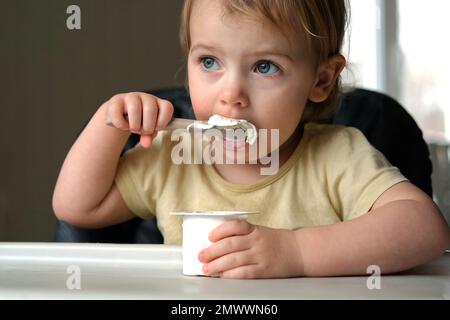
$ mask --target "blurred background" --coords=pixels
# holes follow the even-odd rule
[[[2,151],[0,159],[0,241],[52,241],[55,220],[51,205],[51,197],[59,170],[69,149],[84,125],[101,104],[116,93],[183,86],[185,73],[178,41],[178,31],[182,0],[128,0],[75,0],[0,0],[0,7],[0,147]],[[350,63],[344,75],[346,85],[367,88],[386,93],[399,101],[412,115],[422,129],[429,146],[434,168],[433,177],[434,198],[450,222],[450,170],[448,145],[450,140],[450,65],[446,60],[450,45],[444,40],[450,30],[450,21],[446,16],[450,9],[450,2],[445,0],[430,0],[426,2],[415,0],[351,0],[352,14],[344,52]],[[70,15],[66,11],[70,5],[77,5],[81,10],[81,29],[69,30],[66,23]]]

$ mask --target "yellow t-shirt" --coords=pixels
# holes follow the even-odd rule
[[[277,174],[266,177],[255,184],[247,185],[240,185],[228,182],[219,175],[212,165],[178,165],[173,163],[171,157],[172,150],[180,141],[171,141],[170,132],[160,132],[151,148],[145,149],[138,145],[123,156],[119,164],[115,182],[126,204],[133,213],[145,219],[156,215],[158,226],[166,244],[182,244],[182,217],[169,215],[170,212],[187,211],[225,211],[229,210],[250,211],[259,211],[260,214],[249,216],[248,221],[254,224],[275,228],[296,229],[301,227],[327,225],[356,218],[368,212],[378,197],[390,187],[406,179],[397,168],[392,166],[379,151],[372,147],[360,131],[354,128],[332,125],[322,125],[311,123],[305,126],[303,137],[288,161],[278,169]]]

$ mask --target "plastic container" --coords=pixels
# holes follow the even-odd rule
[[[183,264],[183,274],[191,276],[195,276],[197,275],[204,276],[203,269],[203,263],[199,261],[198,256],[200,251],[212,245],[208,238],[210,232],[221,224],[228,220],[239,219],[246,219],[251,214],[255,214],[258,212],[232,211],[197,211],[193,212],[176,212],[170,214],[183,216],[183,244],[182,248]]]

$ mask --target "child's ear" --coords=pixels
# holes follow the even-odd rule
[[[318,103],[325,101],[328,97],[331,92],[338,77],[342,71],[346,64],[346,59],[342,55],[338,54],[329,58],[324,62],[319,65],[317,69],[315,83],[311,91],[310,90],[309,100],[313,102]]]

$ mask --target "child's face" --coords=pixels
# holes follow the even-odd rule
[[[197,120],[207,120],[213,113],[232,118],[245,119],[253,123],[260,129],[279,129],[280,146],[293,134],[300,120],[306,103],[316,79],[314,64],[308,57],[306,45],[300,41],[302,35],[296,35],[297,40],[289,42],[274,26],[240,15],[225,15],[219,0],[196,0],[192,9],[190,24],[191,46],[188,61],[189,90]]]

